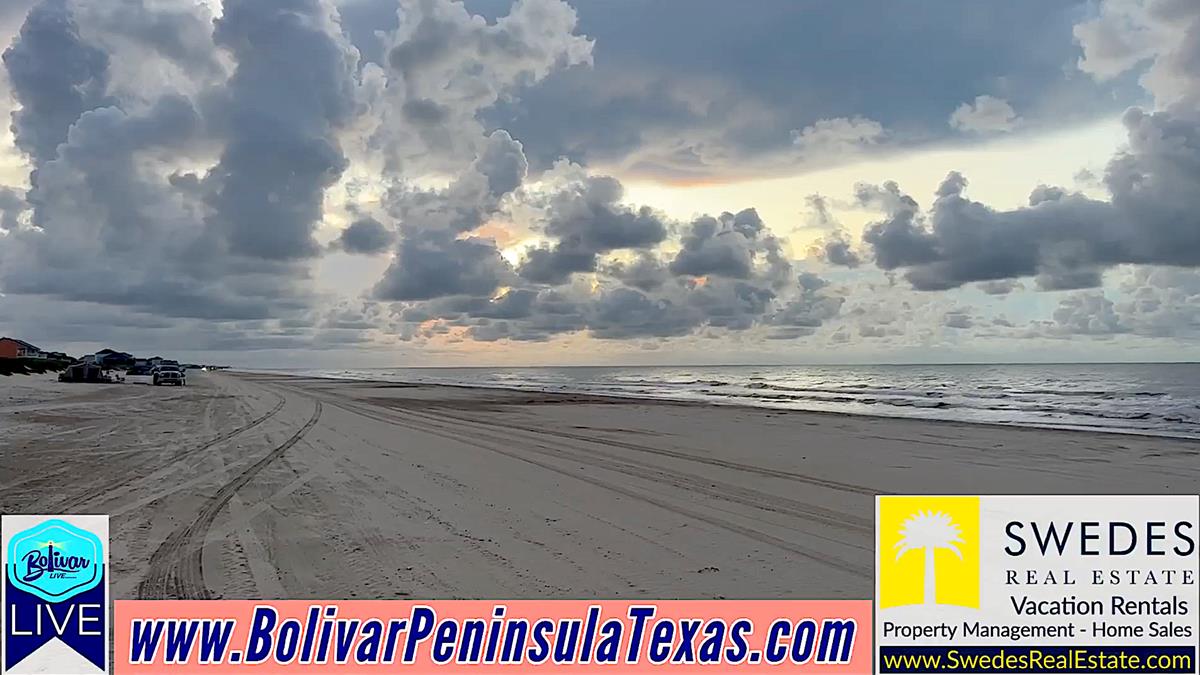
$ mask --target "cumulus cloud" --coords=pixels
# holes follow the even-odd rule
[[[13,113],[12,128],[17,147],[37,162],[53,159],[57,146],[66,140],[69,128],[84,112],[112,103],[106,93],[109,74],[109,57],[104,51],[83,41],[79,34],[79,26],[65,0],[41,2],[30,10],[16,39],[4,52],[3,61],[13,90],[21,105],[20,110]]]
[[[805,272],[798,277],[799,295],[785,304],[769,318],[769,323],[776,328],[770,336],[777,339],[787,339],[811,335],[827,321],[838,315],[845,301],[844,296],[832,292],[829,282],[812,273]]]
[[[757,273],[775,281],[783,281],[790,271],[790,265],[782,255],[779,240],[772,235],[754,209],[746,209],[734,214],[727,212],[716,218],[705,216],[694,221],[682,238],[682,248],[668,267],[673,274],[700,277],[714,275],[737,279],[749,279]],[[756,265],[764,269],[756,270]]]
[[[462,239],[454,238],[453,234],[444,230],[409,230],[404,236],[397,253],[384,276],[374,288],[374,296],[381,300],[424,300],[452,295],[491,295],[510,275],[510,268],[492,241],[473,237]]]
[[[857,268],[862,262],[861,256],[855,249],[848,233],[843,230],[838,230],[828,236],[817,241],[813,250],[817,257],[832,265],[850,268]]]
[[[1011,106],[1006,100],[988,95],[980,95],[973,102],[961,104],[950,116],[949,123],[952,128],[965,132],[986,133],[1007,132],[1013,130],[1021,121]]]
[[[384,281],[375,288],[376,299],[403,302],[402,320],[422,325],[415,338],[461,334],[468,339],[530,341],[583,331],[593,338],[607,340],[673,337],[708,330],[743,332],[765,327],[770,331],[810,334],[825,319],[836,315],[841,299],[818,276],[807,274],[797,279],[778,239],[753,209],[698,217],[684,226],[670,221],[656,211],[623,202],[623,186],[611,177],[588,174],[564,164],[535,191],[522,195],[523,205],[534,210],[535,233],[549,240],[545,245],[526,250],[514,273],[491,241],[451,236],[452,229],[407,231]],[[458,283],[467,276],[472,284]]]
[[[1034,277],[1040,289],[1055,290],[1093,287],[1100,283],[1104,270],[1122,263],[1200,266],[1200,227],[1196,226],[1200,203],[1193,187],[1200,178],[1200,118],[1194,112],[1178,111],[1147,112],[1134,108],[1123,117],[1129,145],[1109,162],[1104,179],[1110,200],[1098,200],[1060,188],[1039,187],[1031,194],[1029,206],[1010,210],[995,209],[966,197],[966,178],[952,172],[941,185],[927,214],[893,182],[880,187],[860,186],[859,203],[874,205],[886,212],[887,218],[869,225],[863,238],[873,251],[877,265],[886,270],[904,268],[907,280],[920,290],[944,290],[972,282]]]
[[[1106,2],[1100,5],[1101,11],[1095,18],[1082,22],[1073,28],[1073,33],[1083,52],[1078,63],[1080,70],[1104,79],[1115,77],[1140,63],[1153,57],[1165,31],[1156,30],[1157,26],[1152,22],[1144,4],[1131,2]]]
[[[819,119],[813,124],[792,132],[793,145],[803,154],[820,155],[829,156],[855,152],[880,142],[885,137],[885,131],[879,122],[861,117],[845,118]]]
[[[554,243],[527,250],[518,271],[522,277],[535,283],[562,284],[574,273],[595,271],[600,255],[619,250],[649,249],[662,242],[667,236],[667,224],[663,217],[647,206],[632,207],[622,203],[625,188],[613,177],[584,175],[570,180],[541,203],[543,209],[542,232]]]
[[[180,316],[241,320],[300,310],[309,302],[308,271],[297,260],[318,252],[311,235],[321,217],[323,192],[346,164],[332,135],[354,110],[354,53],[342,39],[330,9],[314,0],[285,9],[272,3],[226,2],[207,48],[227,47],[236,67],[228,80],[193,96],[148,81],[131,100],[106,89],[111,69],[107,51],[81,37],[78,13],[93,19],[92,32],[109,23],[131,22],[154,34],[163,61],[184,58],[174,48],[194,41],[197,36],[179,34],[212,19],[203,5],[192,6],[193,21],[159,20],[158,7],[137,3],[110,5],[47,0],[32,9],[18,38],[5,54],[5,66],[21,109],[13,117],[14,136],[34,167],[28,197],[33,227],[12,233],[0,248],[0,273],[6,291],[48,295]],[[246,42],[246,35],[275,30],[289,39]],[[179,164],[202,165],[211,157],[215,163],[204,173],[179,172]],[[106,9],[118,13],[122,20],[99,18]]]
[[[23,194],[16,190],[11,188],[0,186],[0,231],[14,231],[20,224],[19,218],[28,208]]]
[[[820,194],[812,194],[805,198],[807,209],[805,226],[826,231],[824,235],[816,240],[808,251],[810,256],[824,261],[831,265],[852,268],[858,267],[862,262],[862,257],[855,249],[850,235],[834,215],[828,199]]]
[[[1089,290],[1072,293],[1061,299],[1049,322],[1035,322],[1032,331],[1053,337],[1067,337],[1079,335],[1107,338],[1119,335],[1131,335],[1154,338],[1194,338],[1200,335],[1200,271],[1168,267],[1144,266],[1130,269],[1128,274],[1117,287],[1115,293],[1110,290]]]
[[[804,226],[817,229],[830,229],[839,227],[840,223],[833,214],[829,199],[821,194],[810,194],[805,197],[804,201],[806,206]]]
[[[1200,335],[1200,271],[1175,268],[1153,267],[1137,267],[1120,286],[1123,296],[1116,304],[1116,309],[1122,323],[1138,334],[1154,337],[1194,338]]]
[[[653,254],[644,251],[639,253],[633,261],[615,261],[606,266],[602,271],[607,275],[612,277],[631,287],[644,291],[653,291],[660,288],[672,279],[672,275],[662,260]]]
[[[328,249],[315,244],[329,193],[354,160],[373,166],[372,153],[394,153],[382,180],[391,187],[381,205],[406,233],[395,259],[410,260],[405,271],[390,270],[377,286],[381,297],[422,298],[445,292],[488,292],[509,270],[489,239],[456,238],[496,213],[503,198],[521,186],[527,167],[520,144],[502,129],[486,135],[475,117],[479,109],[559,68],[589,61],[591,41],[574,34],[574,12],[561,0],[520,0],[502,20],[489,23],[467,13],[460,3],[437,0],[406,6],[395,30],[385,35],[388,57],[383,64],[363,63],[329,0],[226,0],[215,19],[205,3],[42,0],[29,12],[2,61],[18,108],[11,119],[15,144],[34,168],[28,191],[0,188],[0,289],[11,294],[35,294],[155,313],[228,322],[298,321],[306,335],[345,344],[353,322],[321,327],[311,259]],[[424,191],[411,187],[421,168],[456,161],[455,149],[440,146],[435,129],[458,131],[469,160],[446,190]],[[380,253],[395,244],[395,233],[372,218],[360,218],[336,237],[331,247],[357,253]],[[387,135],[406,114],[402,139]],[[431,260],[460,268],[431,269]],[[444,107],[460,117],[440,120]],[[433,157],[423,164],[398,159]]]
[[[335,247],[350,253],[372,255],[385,252],[391,245],[395,238],[394,232],[388,229],[377,220],[371,217],[366,217],[355,221],[341,232],[335,243]]]
[[[1133,70],[1141,70],[1141,85],[1154,95],[1159,106],[1164,108],[1176,104],[1196,106],[1200,92],[1200,67],[1195,60],[1196,23],[1200,16],[1200,7],[1185,0],[1107,0],[1100,4],[1097,16],[1076,26],[1073,33],[1083,53],[1078,63],[1080,69],[1098,79],[1107,80]]]
[[[966,197],[966,179],[953,172],[941,186],[928,214],[894,184],[860,189],[860,202],[873,204],[889,216],[869,226],[864,238],[882,269],[901,269],[916,289],[948,289],[973,281],[997,281],[1032,277],[1040,289],[1065,289],[1098,287],[1105,271],[1120,264],[1167,265],[1184,268],[1200,267],[1200,202],[1194,188],[1200,179],[1200,68],[1193,57],[1200,46],[1200,4],[1170,0],[1147,0],[1139,2],[1104,2],[1098,18],[1081,25],[1075,34],[1085,51],[1080,67],[1102,78],[1147,63],[1142,81],[1162,108],[1154,112],[1132,107],[1121,118],[1129,141],[1104,168],[1103,183],[1109,199],[1095,199],[1055,186],[1040,186],[1032,192],[1027,207],[1000,211]]]
[[[1200,266],[1199,210],[1200,140],[1195,55],[1200,14],[1191,4],[1168,0],[1101,4],[1098,17],[1076,29],[1086,71],[1101,80],[1137,68],[1158,109],[1125,114],[1128,143],[1096,180],[1104,200],[1055,185],[1039,186],[1020,209],[997,209],[969,198],[967,177],[951,172],[925,209],[896,182],[856,186],[855,204],[881,213],[855,242],[820,195],[809,196],[802,225],[818,230],[806,263],[789,261],[786,242],[750,206],[677,220],[647,205],[630,203],[620,181],[584,164],[602,145],[614,176],[692,176],[772,156],[764,165],[796,171],[929,137],[947,136],[946,114],[969,88],[927,103],[926,125],[874,103],[858,111],[805,97],[805,115],[780,114],[797,101],[768,100],[728,79],[647,70],[598,83],[588,79],[595,45],[564,0],[518,0],[485,20],[460,1],[430,0],[371,8],[388,19],[347,27],[335,0],[226,0],[215,18],[204,2],[41,0],[28,14],[2,59],[14,100],[12,141],[33,170],[26,182],[0,188],[0,290],[14,298],[51,297],[75,306],[115,308],[123,328],[213,325],[195,334],[205,345],[332,348],[388,340],[538,341],[580,332],[599,339],[656,339],[686,335],[792,339],[817,334],[836,342],[928,332],[941,336],[998,325],[949,299],[918,311],[848,302],[850,293],[875,293],[852,280],[905,278],[918,291],[946,290],[969,284],[996,297],[1029,288],[1067,292],[1046,331],[1055,334],[1193,336],[1198,298],[1187,275]],[[385,258],[357,263],[387,267],[363,298],[336,298],[316,286],[316,257],[332,250]],[[1004,132],[1022,122],[1006,100],[982,95],[954,110],[949,126],[972,134]],[[562,92],[591,81],[568,106],[538,106],[539,91]],[[526,106],[548,130],[497,122]],[[1005,83],[1031,120],[1040,114],[1025,91]],[[599,96],[602,121],[580,132],[588,105]],[[575,128],[563,146],[544,143],[560,123]],[[1120,274],[1129,276],[1118,292],[1089,291]]]
[[[1053,314],[1054,327],[1058,332],[1070,334],[1097,335],[1104,336],[1128,332],[1128,327],[1124,325],[1114,308],[1114,304],[1102,292],[1092,291],[1071,295],[1063,299]]]
[[[315,256],[319,250],[311,235],[321,217],[324,191],[338,179],[349,163],[334,137],[337,129],[349,123],[356,110],[356,52],[341,32],[332,9],[317,0],[307,0],[286,6],[258,0],[226,0],[214,33],[215,44],[230,50],[238,64],[217,103],[229,139],[219,161],[206,178],[211,190],[207,200],[213,211],[208,223],[227,237],[232,253],[268,259],[287,260]],[[270,42],[257,37],[270,34]]]
[[[463,3],[436,0],[402,5],[396,30],[386,38],[386,80],[373,105],[378,109],[378,123],[369,143],[373,151],[385,154],[389,168],[401,172],[418,168],[457,171],[459,163],[477,156],[485,130],[477,115],[519,87],[531,86],[558,69],[591,64],[592,40],[576,33],[577,17],[574,8],[561,0],[516,0],[507,14],[490,23],[470,13]]]

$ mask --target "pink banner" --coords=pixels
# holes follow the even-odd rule
[[[871,603],[867,601],[599,601],[577,600],[471,601],[117,601],[115,617],[115,675],[251,672],[264,674],[289,671],[331,673],[368,670],[432,673],[519,671],[564,669],[575,673],[726,672],[730,667],[747,672],[869,673],[871,669]]]

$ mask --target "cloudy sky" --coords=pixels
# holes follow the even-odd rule
[[[843,1],[771,0],[169,0],[8,0],[0,5],[0,116],[10,121],[0,136],[0,333],[78,354],[105,346],[238,364],[346,366],[496,364],[1200,360],[1200,3],[1190,0]]]

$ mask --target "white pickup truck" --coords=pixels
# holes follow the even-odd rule
[[[173,385],[182,386],[186,385],[186,377],[183,371],[178,366],[170,365],[161,365],[152,369],[152,382],[154,386],[163,385]]]

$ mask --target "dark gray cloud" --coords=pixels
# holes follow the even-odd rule
[[[351,34],[373,58],[378,53],[383,83],[371,101],[379,121],[368,143],[373,153],[384,155],[387,169],[399,173],[431,171],[457,175],[465,163],[480,155],[480,142],[488,131],[506,127],[502,124],[484,125],[478,115],[502,99],[516,102],[515,91],[533,86],[556,70],[591,64],[592,41],[577,32],[575,9],[561,0],[523,0],[507,3],[486,22],[461,3],[439,0],[404,3],[401,12],[391,0],[376,0],[392,11],[394,17],[370,27],[361,25],[365,21],[378,21],[375,11],[356,6],[374,1],[351,2]]]
[[[601,339],[625,339],[643,337],[670,337],[688,334],[696,328],[698,316],[695,312],[668,299],[649,296],[637,290],[628,288],[617,288],[602,294],[594,303],[588,314],[588,327],[592,336]]]
[[[814,328],[837,314],[841,302],[816,275],[794,276],[781,242],[753,209],[699,217],[682,228],[651,209],[624,203],[622,183],[610,177],[585,174],[579,167],[561,163],[538,192],[523,195],[523,207],[535,210],[535,230],[551,241],[526,251],[514,277],[490,240],[450,238],[454,228],[408,231],[384,282],[374,289],[378,299],[407,302],[398,312],[403,321],[422,328],[406,333],[414,337],[441,335],[466,326],[466,337],[479,340],[544,340],[558,334],[582,331],[598,339],[651,339],[690,334],[704,329],[739,332],[770,324],[774,332],[789,321]],[[681,230],[678,252],[668,258],[662,249]],[[466,269],[484,271],[482,278],[460,285]],[[593,273],[589,280],[571,278],[575,272]]]
[[[857,268],[862,262],[861,255],[854,249],[849,233],[843,230],[839,230],[820,240],[816,243],[816,249],[819,257],[832,265],[850,268]]]
[[[21,109],[13,113],[12,129],[17,147],[26,153],[36,162],[52,159],[59,144],[66,140],[69,128],[84,112],[111,103],[107,93],[109,59],[105,52],[81,40],[78,26],[65,0],[47,0],[33,7],[27,15],[16,40],[4,51],[3,60],[13,91],[21,105]]]
[[[476,229],[499,210],[502,199],[519,188],[525,180],[528,167],[520,142],[514,140],[505,130],[497,130],[487,136],[474,160],[447,188],[439,190],[417,190],[404,185],[398,186],[389,193],[387,200],[389,211],[407,227],[430,229],[446,229],[458,232],[466,232]]]
[[[211,18],[202,4],[189,8],[195,15],[184,18],[180,6],[162,8],[135,1],[106,5],[47,0],[35,7],[4,60],[14,95],[23,108],[13,116],[13,130],[34,168],[28,199],[33,227],[16,230],[0,245],[0,274],[5,292],[47,295],[178,316],[241,321],[303,311],[312,300],[306,267],[288,260],[309,253],[325,187],[345,163],[330,135],[354,105],[352,84],[333,74],[354,63],[326,9],[317,2],[227,3],[215,32],[233,59],[235,70],[228,82],[209,83],[216,46],[209,37],[206,62],[188,70],[176,67],[201,49]],[[146,69],[196,75],[194,87],[148,79],[132,95],[127,88],[105,93],[115,68],[104,49],[128,49],[135,42]],[[180,172],[179,163],[194,166],[217,152],[221,160],[207,173]],[[268,28],[288,39],[247,44],[246,37]],[[85,12],[95,45],[80,37],[78,12]],[[122,51],[121,68],[130,68],[130,55]],[[105,26],[118,26],[125,32],[105,33]]]
[[[942,320],[942,325],[949,328],[958,329],[968,329],[973,327],[975,323],[969,311],[964,309],[955,309],[944,314]]]
[[[756,274],[756,263],[769,268],[758,272],[776,281],[782,280],[790,272],[790,265],[782,256],[780,242],[766,227],[756,211],[751,208],[734,214],[726,212],[716,218],[705,216],[694,221],[682,237],[682,248],[668,267],[673,274],[697,277],[715,275],[736,279],[748,279]]]
[[[212,191],[208,201],[214,212],[209,222],[227,238],[232,253],[267,259],[290,260],[313,256],[320,252],[312,236],[322,214],[323,191],[337,180],[348,164],[335,137],[336,130],[350,122],[356,111],[356,76],[357,54],[333,22],[327,7],[318,0],[226,0],[215,25],[214,40],[236,58],[237,66],[224,91],[213,102],[228,140],[219,162],[206,179]]]
[[[527,252],[516,286],[493,298],[494,289],[506,284],[503,271],[488,277],[478,290],[458,287],[443,279],[437,293],[423,292],[426,302],[410,303],[402,312],[405,321],[424,324],[427,335],[431,318],[446,326],[466,326],[468,338],[483,340],[543,340],[562,333],[584,331],[598,339],[652,339],[690,334],[703,329],[739,332],[769,324],[776,333],[785,325],[806,325],[806,335],[837,314],[843,300],[826,288],[827,282],[812,274],[791,277],[791,265],[778,253],[779,243],[752,209],[735,214],[725,213],[719,218],[699,217],[683,238],[692,237],[692,254],[698,255],[681,269],[672,268],[649,243],[631,259],[612,260],[596,267],[598,253],[586,248],[574,268],[597,272],[594,283],[570,283],[569,274],[560,274],[565,251],[546,247]],[[640,242],[642,235],[630,236],[629,224],[638,220],[638,209],[616,205],[618,183],[596,180],[589,190],[580,184],[554,194],[547,203],[561,207],[547,211],[555,232],[563,233],[565,224],[556,218],[566,213],[606,214],[571,224],[570,232],[592,232],[585,241],[601,241],[599,248],[621,243]],[[730,256],[699,251],[727,246],[711,240],[722,236],[735,237],[741,242],[728,245],[745,253],[747,264],[727,265]],[[448,241],[442,240],[436,252],[425,251],[419,258],[434,261],[431,267],[440,271],[457,267],[439,258]],[[618,236],[594,232],[598,224],[617,222]],[[545,278],[556,288],[519,286]],[[378,293],[379,298],[398,299],[395,293]],[[407,267],[399,260],[392,270],[399,273]],[[653,228],[671,229],[656,219]],[[602,187],[607,197],[595,198]],[[537,269],[546,264],[551,272]],[[712,262],[701,270],[700,262]]]
[[[407,304],[400,314],[405,322],[423,324],[427,332],[430,319],[445,326],[467,326],[469,338],[490,341],[505,339],[525,341],[548,339],[556,335],[584,331],[595,339],[649,339],[687,335],[705,329],[741,332],[767,325],[771,335],[802,326],[791,337],[811,334],[826,321],[837,316],[844,299],[827,287],[827,283],[814,275],[803,275],[796,287],[779,290],[758,283],[716,277],[704,283],[674,278],[652,291],[607,282],[595,291],[578,285],[540,289],[510,289],[498,296],[465,295],[436,298],[425,302]]]
[[[668,233],[668,226],[663,216],[646,206],[634,208],[621,203],[625,191],[620,182],[609,176],[584,176],[572,180],[545,200],[543,233],[555,241],[552,245],[528,250],[518,270],[522,277],[537,283],[559,284],[565,282],[572,273],[596,271],[599,255],[622,249],[649,249],[664,241]]]
[[[594,271],[597,264],[597,257],[595,252],[571,250],[564,246],[528,248],[517,271],[521,277],[533,283],[556,285],[566,283],[573,273]]]
[[[594,69],[562,70],[514,101],[504,101],[484,112],[492,126],[507,128],[526,143],[526,151],[535,167],[547,167],[564,155],[579,163],[618,165],[636,172],[670,179],[719,175],[729,171],[801,169],[844,160],[832,154],[811,165],[795,154],[791,134],[827,120],[867,118],[894,132],[893,144],[937,143],[957,134],[946,122],[955,107],[986,94],[1005,99],[1033,128],[1069,124],[1118,112],[1113,91],[1135,97],[1135,85],[1125,79],[1101,82],[1063,72],[1079,56],[1071,31],[1091,10],[1089,0],[984,4],[938,0],[916,9],[899,5],[857,2],[813,4],[798,10],[793,0],[764,0],[748,5],[717,0],[672,0],[647,6],[586,0],[576,3],[581,31],[596,38]],[[473,0],[468,5],[487,14],[503,15],[506,0]],[[909,74],[935,72],[938,77],[913,77]],[[844,54],[845,44],[856,44],[852,54]]]
[[[777,297],[775,291],[770,288],[738,280],[734,281],[719,280],[713,283],[700,284],[690,288],[686,296],[689,307],[699,312],[696,321],[700,325],[737,331],[747,330],[757,325],[764,314],[772,308]]]
[[[377,299],[389,301],[425,300],[452,295],[488,296],[511,277],[511,268],[500,254],[492,241],[476,238],[456,239],[452,233],[444,230],[406,230],[392,263],[374,289],[373,294]]]
[[[340,233],[335,243],[336,247],[349,253],[372,255],[385,252],[395,240],[395,233],[387,228],[374,218],[364,217],[352,223]]]
[[[822,230],[810,258],[850,269],[870,261],[924,291],[968,285],[999,296],[1025,286],[1061,291],[1096,287],[1115,266],[1131,263],[1159,270],[1105,303],[1073,292],[1046,334],[1192,335],[1197,297],[1166,271],[1200,267],[1197,184],[1200,178],[1196,11],[1185,3],[1146,0],[1128,21],[1171,39],[1117,50],[1103,30],[1084,29],[1076,35],[1093,79],[1063,76],[1060,65],[1076,58],[1068,28],[1091,10],[1076,1],[973,7],[947,1],[931,11],[889,10],[863,21],[844,22],[849,4],[813,9],[798,30],[792,2],[767,0],[748,10],[714,2],[702,12],[670,2],[636,11],[583,1],[576,10],[560,0],[415,1],[347,0],[340,14],[331,0],[227,0],[215,22],[203,3],[41,1],[3,57],[18,109],[12,120],[15,142],[35,170],[27,187],[0,189],[0,290],[17,297],[48,296],[112,309],[130,329],[169,317],[215,325],[204,344],[339,347],[379,337],[535,341],[580,331],[604,340],[740,333],[786,339],[821,332],[836,341],[893,336],[907,329],[843,312],[849,287],[795,269],[781,241],[751,208],[676,222],[649,207],[625,203],[621,182],[586,167],[609,161],[619,175],[732,176],[807,168],[863,152],[945,140],[951,110],[973,101],[958,119],[962,129],[1002,131],[1016,118],[1032,130],[1104,113],[1103,95],[1125,91],[1137,72],[1159,109],[1127,113],[1128,145],[1104,170],[1105,201],[1056,186],[1039,186],[1022,209],[1001,210],[970,200],[964,176],[950,174],[925,211],[895,183],[857,188],[856,201],[886,214],[854,244],[819,195],[808,200],[808,226]],[[333,250],[394,256],[368,299],[334,303],[314,290],[315,256]],[[987,320],[942,301],[914,319],[935,335],[981,327]],[[325,247],[316,243],[331,185],[362,202],[343,206],[354,222]],[[541,237],[514,268],[491,238],[511,222],[512,235]],[[864,47],[851,60],[816,70],[802,66],[848,38]],[[897,77],[939,63],[939,78]],[[1034,36],[997,28],[1033,25]],[[1104,2],[1098,20],[1116,21]]]
[[[673,278],[665,263],[653,253],[639,252],[632,262],[619,261],[611,263],[603,268],[603,273],[614,278],[631,287],[644,291],[653,291],[659,289]]]
[[[768,320],[769,324],[776,327],[772,335],[777,339],[788,339],[810,335],[827,321],[836,317],[840,312],[846,298],[830,289],[830,283],[809,271],[798,276],[799,295],[779,308]]]
[[[499,130],[488,135],[475,159],[444,190],[415,190],[402,186],[389,193],[387,203],[389,211],[400,220],[402,237],[393,261],[372,291],[375,298],[392,301],[427,300],[457,295],[488,296],[502,284],[510,283],[514,275],[492,240],[479,238],[458,238],[458,234],[477,229],[500,209],[501,200],[522,186],[527,170],[527,164],[520,144],[505,131]]]
[[[920,219],[920,208],[917,202],[908,195],[901,192],[897,183],[888,181],[881,186],[860,184],[856,187],[855,196],[859,206],[870,206],[883,211],[888,218],[868,225],[862,239],[872,249],[877,265],[882,269],[891,270],[904,265],[924,264],[936,260],[938,255],[933,237],[928,233]]]
[[[1050,291],[1098,286],[1104,269],[1123,263],[1200,266],[1200,201],[1191,185],[1200,180],[1200,118],[1164,112],[1148,113],[1135,109],[1124,115],[1130,146],[1110,162],[1104,179],[1112,201],[1101,201],[1061,189],[1040,187],[1031,195],[1030,206],[1007,211],[996,210],[965,197],[966,179],[953,172],[941,186],[927,218],[894,184],[860,188],[860,201],[879,204],[888,212],[888,218],[867,227],[864,237],[881,269],[904,269],[906,278],[919,290],[943,290],[972,282],[1034,277],[1039,288]]]
[[[426,99],[415,99],[406,101],[402,104],[401,109],[405,120],[411,123],[419,125],[438,125],[449,119],[450,111],[448,107]]]
[[[1128,142],[1108,163],[1102,181],[1110,199],[1101,201],[1055,186],[1040,186],[1031,193],[1027,207],[1001,211],[965,197],[966,178],[953,171],[939,188],[927,215],[893,183],[858,188],[859,202],[879,207],[888,217],[869,226],[864,235],[878,266],[886,270],[903,269],[905,277],[917,290],[942,290],[973,282],[994,282],[1032,276],[1038,289],[1067,290],[1100,286],[1105,270],[1123,264],[1200,267],[1200,196],[1194,188],[1200,181],[1200,65],[1200,5],[1169,0],[1152,0],[1141,4],[1104,3],[1099,18],[1082,24],[1076,34],[1084,48],[1083,68],[1096,75],[1107,78],[1146,62],[1142,82],[1164,106],[1154,113],[1133,107],[1122,116]]]
[[[103,50],[108,55],[109,91],[116,101],[139,101],[149,92],[172,91],[190,96],[226,77],[226,65],[220,53],[212,48],[214,24],[210,13],[190,2],[162,2],[158,0],[123,0],[104,2],[92,2],[85,0],[68,0],[83,38]]]

